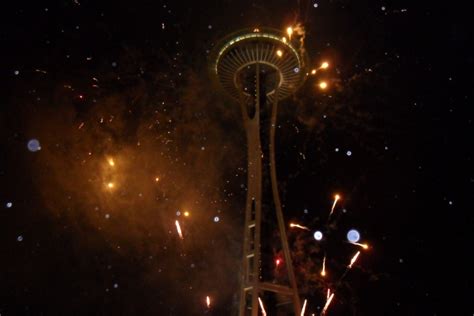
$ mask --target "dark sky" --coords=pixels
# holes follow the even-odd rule
[[[311,231],[289,230],[302,298],[308,298],[308,312],[317,313],[324,304],[325,287],[333,284],[356,249],[344,242],[347,230],[356,227],[372,249],[363,252],[356,266],[346,275],[328,315],[470,315],[474,314],[472,265],[472,234],[474,223],[471,202],[474,186],[472,84],[472,5],[413,1],[331,1],[327,0],[271,1],[113,1],[65,0],[61,1],[21,1],[2,5],[0,76],[2,88],[0,110],[0,315],[232,315],[236,312],[246,184],[246,147],[239,107],[225,98],[209,77],[209,56],[218,40],[239,28],[267,26],[282,29],[301,22],[306,30],[305,44],[312,66],[328,60],[332,66],[316,78],[310,77],[296,95],[280,103],[277,134],[277,166],[285,218],[309,227]],[[312,238],[312,231],[323,229],[335,192],[342,195],[327,237],[329,241],[320,245]],[[328,257],[328,270],[334,274],[326,282],[317,277],[324,247]],[[29,151],[28,142],[37,138],[42,150]],[[180,221],[185,239],[178,238],[174,221]],[[329,84],[327,91],[318,90],[316,82],[325,79]],[[210,310],[204,305],[207,294],[213,299]]]

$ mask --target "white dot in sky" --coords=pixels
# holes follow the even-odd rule
[[[22,240],[23,242],[23,237],[24,236],[20,235],[17,237],[17,241],[21,242]]]
[[[205,150],[205,147],[203,146],[202,145],[201,150]]]
[[[117,65],[117,63],[116,62],[112,62],[112,67],[116,67]]]
[[[449,201],[448,204],[451,205],[454,203],[451,201]]]
[[[323,233],[321,231],[318,231],[314,232],[314,239],[318,241],[322,240],[323,236]]]
[[[178,210],[176,213],[177,216],[180,216],[181,214],[180,210],[179,212]]]
[[[339,152],[339,148],[335,148],[335,152]]]
[[[308,214],[308,209],[304,209],[303,213],[304,212],[306,214]]]
[[[13,202],[7,202],[6,205],[7,208],[11,208],[13,204],[11,203]]]
[[[15,75],[19,75],[19,71],[17,70],[15,70],[14,73]]]
[[[217,222],[216,223],[220,221],[220,218],[217,216],[215,216],[213,220],[215,221],[213,222]]]
[[[300,69],[297,67],[295,67],[294,70],[295,73],[299,73]]]
[[[381,9],[383,11],[385,11],[386,7],[384,6],[382,6]]]
[[[346,154],[347,156],[351,156],[352,154],[352,152],[351,151],[347,151]]]
[[[318,3],[314,3],[313,6],[315,8],[319,7],[318,6]]]
[[[108,219],[110,218],[110,214],[105,214],[105,218]]]
[[[348,231],[347,236],[348,241],[352,243],[358,242],[360,239],[360,234],[357,230],[353,229],[352,229]]]
[[[35,152],[41,150],[41,147],[39,141],[36,139],[32,139],[28,141],[27,146],[28,150],[32,152]]]
[[[208,29],[212,29],[212,25],[208,25]]]
[[[116,282],[114,285],[114,288],[118,288],[118,284]]]

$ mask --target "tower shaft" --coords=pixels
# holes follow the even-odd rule
[[[300,302],[287,239],[285,225],[278,191],[275,160],[275,144],[274,140],[275,134],[278,99],[278,88],[275,89],[272,104],[267,104],[264,77],[261,71],[259,63],[255,63],[255,85],[253,111],[249,111],[245,97],[241,93],[240,102],[247,138],[248,156],[248,178],[246,208],[245,215],[242,275],[240,290],[239,316],[257,316],[259,308],[258,298],[266,291],[272,292],[282,297],[286,297],[288,302],[292,303],[295,316],[300,312]],[[278,228],[288,276],[289,285],[281,285],[262,281],[261,245],[262,225],[262,208],[264,201],[263,187],[264,181],[270,180],[272,202],[278,224]],[[268,172],[262,172],[262,167],[269,168]],[[263,116],[268,116],[270,120],[262,120]],[[263,162],[264,156],[268,162],[265,166]],[[269,174],[270,179],[263,178]]]

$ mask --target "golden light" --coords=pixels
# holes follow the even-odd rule
[[[326,256],[324,256],[323,261],[322,269],[320,274],[321,274],[322,277],[325,277],[326,275],[325,263],[326,261]]]
[[[292,27],[288,27],[287,29],[287,33],[289,37],[290,41],[291,39],[291,38],[293,31]]]
[[[112,189],[114,187],[114,183],[113,182],[109,182],[107,185],[108,188]]]
[[[339,200],[341,198],[340,195],[337,194],[334,196],[335,200]]]
[[[187,211],[185,211],[184,214],[185,217],[187,217],[191,214]]]
[[[158,177],[156,177],[155,180],[155,182],[159,182],[160,178]]]
[[[108,164],[113,167],[115,164],[114,160],[112,159],[114,158],[108,158],[107,161],[108,159]]]
[[[327,69],[329,67],[329,63],[328,62],[324,62],[322,63],[320,68],[325,69]]]
[[[327,88],[328,84],[325,82],[323,81],[318,84],[319,88],[324,90],[325,89]]]
[[[210,297],[208,296],[206,296],[206,302],[207,308],[209,308],[211,303]]]
[[[263,303],[260,297],[258,297],[258,301],[261,309],[262,311],[262,315],[264,316],[268,315],[266,313],[266,311],[264,307]]]
[[[277,56],[282,57],[283,55],[283,54],[282,50],[277,50],[276,52]]]
[[[282,40],[285,44],[287,41],[286,37],[283,37]]]
[[[356,245],[366,250],[369,249],[369,245],[367,244],[360,243],[354,242],[351,243],[355,245]]]
[[[313,69],[311,72],[312,75],[315,75],[317,71],[316,69]]]

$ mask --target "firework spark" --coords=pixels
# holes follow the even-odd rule
[[[295,227],[300,229],[307,230],[309,231],[310,229],[308,227],[293,223],[290,223],[290,227],[292,228]]]
[[[331,216],[339,199],[340,199],[340,197],[337,193],[334,198],[334,200],[329,216]],[[323,87],[320,88],[323,88],[323,89],[328,85],[324,85],[324,88]]]
[[[305,299],[304,302],[300,315],[300,316],[304,316],[305,311],[307,302],[307,299]]]
[[[330,299],[329,298],[331,294],[331,291],[329,287],[327,290],[327,295],[326,299]]]
[[[293,29],[292,27],[288,27],[287,30],[286,29],[289,39],[290,41],[291,39],[291,37],[293,33]]]
[[[351,260],[351,261],[348,267],[349,269],[352,268],[353,265],[357,260],[360,254],[360,251],[358,251],[353,257]]]
[[[369,245],[364,243],[351,242],[351,244],[356,245],[366,250],[369,249]]]
[[[323,261],[321,273],[320,273],[322,277],[326,276],[326,271],[325,266],[326,260],[326,256],[324,256]]]
[[[181,228],[178,220],[176,220],[175,223],[178,234],[181,239],[183,239],[183,236]]]
[[[262,315],[265,316],[267,315],[262,301],[260,297],[258,297],[259,304],[262,311]]]
[[[115,166],[115,163],[113,158],[108,158],[107,160],[109,165],[112,167]]]
[[[207,308],[210,308],[211,301],[209,296],[206,296],[206,304]]]
[[[324,307],[321,313],[321,315],[325,315],[328,308],[332,301],[334,297],[334,293],[332,293],[328,298]]]

